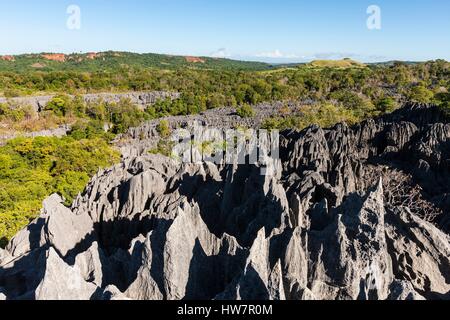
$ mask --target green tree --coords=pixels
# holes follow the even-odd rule
[[[159,133],[162,138],[167,138],[170,136],[171,132],[169,122],[166,120],[161,120],[158,125],[157,128],[157,132]]]
[[[45,110],[47,110],[51,111],[58,116],[66,116],[68,109],[69,105],[69,101],[68,97],[60,96],[56,96],[46,105]]]
[[[388,97],[387,98],[383,98],[377,101],[376,105],[376,109],[382,113],[390,113],[397,109],[397,103],[394,98]]]
[[[422,103],[430,103],[432,100],[434,96],[433,92],[422,85],[418,85],[413,87],[412,87],[408,95],[408,99],[413,102]]]
[[[436,94],[435,99],[434,99],[442,110],[443,110],[446,115],[450,116],[450,93],[448,92],[443,92]]]
[[[242,118],[250,118],[254,116],[255,114],[255,110],[248,104],[243,104],[243,105],[239,107],[236,111],[237,115],[238,115]]]

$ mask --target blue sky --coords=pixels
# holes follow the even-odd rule
[[[296,0],[132,0],[125,1],[119,0],[0,0],[0,54],[15,54],[33,52],[82,52],[114,50],[225,57],[241,59],[282,62],[305,61],[320,58],[333,58],[350,57],[364,61],[377,61],[394,59],[407,60],[426,60],[440,58],[450,60],[450,0],[361,0],[345,1],[317,0],[312,1]],[[369,30],[365,24],[369,16],[366,12],[369,5],[378,5],[381,10],[381,30]],[[67,28],[67,7],[73,4],[79,6],[81,13],[81,30],[71,30]]]

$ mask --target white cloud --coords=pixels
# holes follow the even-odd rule
[[[214,58],[229,58],[231,56],[228,52],[226,48],[221,48],[216,51],[211,53],[210,56]]]
[[[267,58],[286,59],[291,59],[298,58],[298,56],[294,54],[286,54],[277,49],[277,50],[270,52],[265,52],[257,54],[254,56],[261,58]]]

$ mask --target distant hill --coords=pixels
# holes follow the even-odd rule
[[[366,66],[365,64],[358,62],[348,58],[340,60],[316,60],[311,62],[306,66],[317,68],[362,68]]]
[[[24,72],[41,71],[84,71],[89,72],[115,70],[122,68],[141,68],[172,69],[184,68],[203,69],[256,70],[269,70],[276,67],[268,63],[241,61],[226,59],[205,57],[183,56],[177,56],[149,53],[145,54],[141,54],[125,52],[110,52],[75,54],[68,55],[57,53],[26,54],[14,56],[0,56],[0,71]]]

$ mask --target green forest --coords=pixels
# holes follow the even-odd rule
[[[152,69],[176,70],[183,68],[187,68],[205,70],[209,69],[232,70],[269,70],[275,68],[273,65],[259,62],[252,62],[224,59],[205,57],[189,57],[150,53],[142,54],[127,52],[111,52],[65,55],[49,53],[37,54],[25,54],[12,57],[8,59],[0,59],[0,70],[18,73],[40,71],[44,72],[57,71],[89,72],[110,71],[115,72],[118,68],[137,69]]]
[[[5,245],[10,237],[36,217],[42,205],[42,201],[49,195],[53,193],[58,193],[66,199],[66,204],[70,204],[74,198],[85,186],[91,177],[97,172],[100,167],[106,167],[112,165],[120,159],[119,154],[110,147],[106,141],[99,138],[77,140],[73,137],[57,138],[46,138],[40,137],[35,139],[19,138],[9,141],[6,146],[0,147],[0,235],[1,245]]]
[[[52,94],[56,95],[38,116],[25,106],[12,108],[9,103],[0,104],[0,134],[3,127],[19,132],[35,131],[68,123],[72,124],[71,132],[65,138],[15,138],[0,147],[0,246],[4,246],[15,233],[38,215],[44,198],[56,192],[63,196],[68,204],[82,191],[91,176],[98,170],[118,162],[121,156],[110,143],[115,136],[145,121],[172,115],[188,115],[220,107],[234,107],[240,117],[253,117],[253,106],[261,102],[282,101],[299,101],[305,104],[300,113],[290,114],[289,110],[265,121],[264,128],[293,128],[302,129],[312,124],[331,126],[338,122],[356,123],[364,119],[393,111],[407,101],[437,104],[450,115],[450,63],[440,60],[423,63],[407,63],[397,62],[367,65],[346,62],[329,64],[323,61],[302,65],[273,66],[267,64],[207,58],[187,61],[185,57],[108,53],[94,59],[71,56],[64,62],[43,60],[38,54],[15,57],[15,61],[0,60],[0,95],[6,98],[29,95]],[[142,110],[125,100],[112,104],[82,102],[81,94],[99,92],[156,91],[181,92],[181,98],[174,100],[162,100]]]

